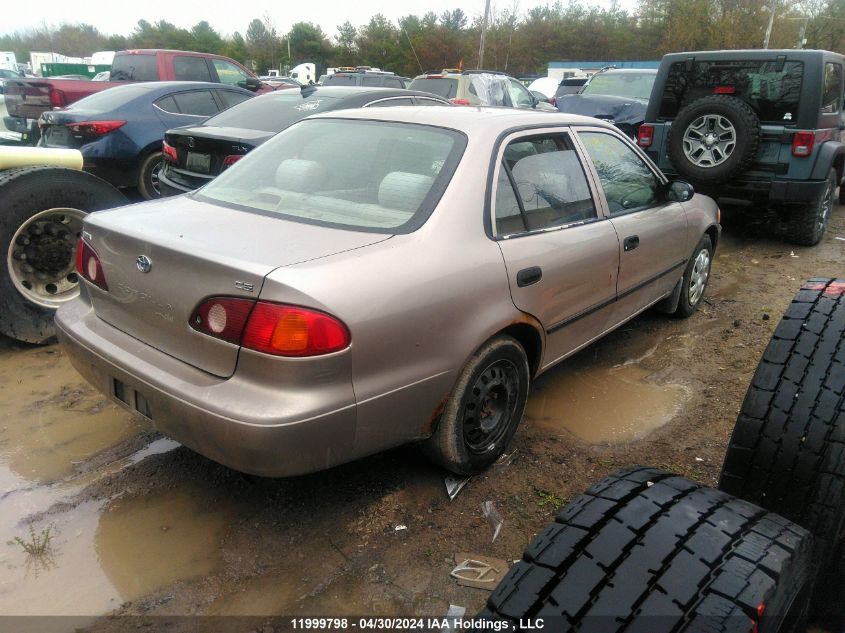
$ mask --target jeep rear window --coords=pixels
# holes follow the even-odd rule
[[[415,78],[409,86],[409,89],[416,90],[420,90],[436,94],[447,99],[451,99],[456,97],[458,84],[458,80],[450,78]]]
[[[159,76],[156,56],[152,54],[124,54],[115,56],[112,65],[110,77],[110,81],[159,81]]]
[[[660,107],[659,118],[674,118],[680,109],[698,99],[715,93],[730,94],[744,101],[753,108],[762,122],[790,124],[796,121],[804,68],[803,62],[786,61],[780,69],[777,61],[741,60],[727,61],[695,61],[690,65],[685,61],[673,63],[670,67]]]

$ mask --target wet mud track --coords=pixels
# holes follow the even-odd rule
[[[286,480],[257,479],[228,470],[162,437],[90,388],[72,369],[59,346],[28,347],[0,338],[0,615],[79,617],[20,620],[16,630],[134,631],[146,625],[177,631],[184,616],[259,616],[356,615],[443,616],[450,604],[463,605],[471,615],[483,606],[487,591],[458,586],[449,576],[455,552],[471,552],[506,560],[519,558],[526,544],[551,518],[559,506],[614,469],[634,464],[656,465],[714,486],[741,399],[771,333],[802,280],[812,276],[841,276],[845,270],[845,216],[845,207],[836,207],[826,238],[815,248],[794,248],[768,232],[769,224],[728,216],[704,305],[690,320],[677,320],[649,311],[543,376],[533,386],[527,412],[507,459],[467,483],[455,500],[448,500],[441,473],[409,446],[318,474]],[[491,499],[505,521],[498,539],[479,509]],[[30,556],[21,545],[45,542],[44,552]]]

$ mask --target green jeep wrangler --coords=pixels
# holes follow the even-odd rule
[[[845,88],[845,55],[821,50],[727,50],[676,53],[663,56],[643,123],[638,132],[638,143],[669,177],[687,178],[697,190],[718,200],[722,204],[763,206],[777,210],[786,224],[788,240],[801,245],[816,245],[824,234],[845,167],[845,116],[842,111]],[[845,187],[840,188],[840,202],[845,204]]]

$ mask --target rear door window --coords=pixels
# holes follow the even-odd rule
[[[786,61],[781,63],[773,59],[769,61],[753,60],[699,61],[689,64],[685,61],[673,63],[670,67],[661,101],[659,117],[674,118],[680,109],[702,97],[712,95],[717,87],[725,94],[731,94],[749,104],[763,122],[792,122],[796,120],[804,70],[804,62]]]
[[[556,134],[547,136],[539,136],[512,142],[505,149],[498,179],[494,203],[495,223],[495,233],[498,237],[528,232],[597,219],[597,211],[590,192],[584,169],[568,135]]]
[[[198,90],[194,91],[179,93],[173,96],[180,113],[198,116],[211,116],[218,113],[219,109],[214,99],[210,90]]]
[[[205,58],[192,56],[175,56],[173,61],[174,67],[174,76],[176,80],[189,81],[199,81],[212,82],[211,74]]]
[[[252,98],[252,95],[245,94],[241,92],[237,92],[233,90],[219,90],[217,93],[222,103],[224,109],[234,106],[248,99]]]

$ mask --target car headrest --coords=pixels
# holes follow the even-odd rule
[[[383,179],[379,187],[378,198],[379,204],[383,207],[405,211],[416,212],[431,188],[433,177],[414,173],[394,171],[387,174]]]
[[[328,175],[324,167],[320,164],[314,161],[299,159],[288,159],[281,162],[276,170],[275,181],[277,187],[289,191],[307,193],[319,189],[326,184]]]

